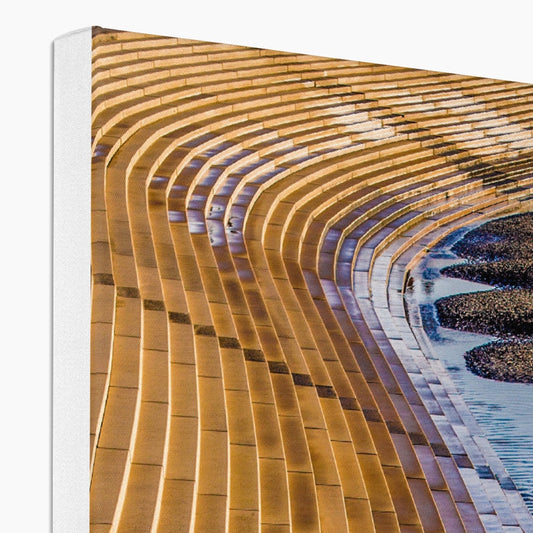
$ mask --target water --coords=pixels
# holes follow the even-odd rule
[[[495,337],[464,332],[443,328],[438,325],[433,304],[438,298],[459,293],[493,289],[488,285],[441,276],[438,271],[445,266],[462,262],[450,250],[453,243],[460,239],[467,229],[463,229],[448,238],[431,251],[413,272],[414,283],[406,292],[406,296],[419,304],[424,318],[424,327],[432,345],[433,350],[446,368],[480,426],[521,493],[529,510],[533,515],[533,384],[499,382],[474,375],[466,368],[463,354],[472,348],[495,339]]]

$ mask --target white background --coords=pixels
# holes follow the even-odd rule
[[[51,369],[51,94],[51,42],[56,36],[95,24],[104,27],[317,54],[327,56],[507,79],[533,83],[532,9],[527,1],[391,1],[343,2],[335,0],[314,4],[309,1],[271,0],[254,4],[249,1],[131,1],[89,0],[68,3],[55,0],[36,3],[9,2],[4,8],[1,37],[1,155],[0,166],[2,239],[1,282],[1,387],[0,477],[2,490],[0,530],[10,532],[50,531]]]

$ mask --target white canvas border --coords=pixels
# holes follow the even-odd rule
[[[90,342],[90,249],[91,167],[90,160],[91,58],[91,29],[84,29],[54,40],[54,117],[53,135],[54,149],[53,170],[54,176],[53,197],[53,364],[52,461],[52,518],[54,531],[82,533],[89,530],[88,494],[89,484],[89,446]]]

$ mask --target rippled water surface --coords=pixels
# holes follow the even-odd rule
[[[407,293],[409,299],[414,298],[420,305],[425,306],[424,323],[435,353],[441,360],[470,409],[523,496],[529,509],[533,514],[533,384],[499,382],[476,376],[466,369],[463,355],[467,350],[496,338],[488,336],[442,328],[435,323],[433,302],[441,297],[464,292],[471,292],[479,290],[489,290],[493,287],[477,283],[440,276],[439,271],[442,267],[461,262],[450,250],[451,245],[463,235],[465,230],[456,233],[431,251],[413,273],[414,283]]]

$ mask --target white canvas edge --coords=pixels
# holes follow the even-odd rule
[[[88,28],[70,33],[55,40],[53,50],[54,63],[53,84],[53,309],[53,359],[52,458],[52,509],[53,531],[83,533],[89,530],[89,444],[90,344],[90,213],[91,200],[90,189],[91,170],[90,157],[91,63],[92,29]]]

